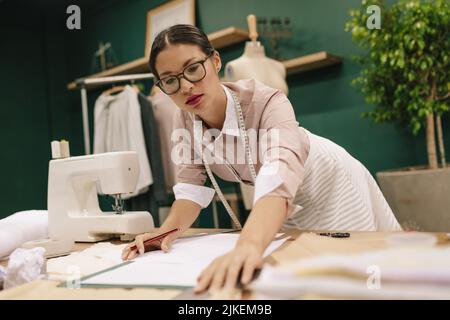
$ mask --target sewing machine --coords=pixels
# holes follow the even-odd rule
[[[49,164],[48,193],[48,199],[49,239],[28,242],[22,246],[27,248],[41,246],[47,248],[46,256],[55,256],[69,253],[72,249],[74,242],[95,242],[116,237],[129,239],[140,233],[147,232],[154,228],[153,219],[149,212],[142,211],[136,212],[125,212],[121,195],[133,192],[137,184],[139,173],[139,164],[136,152],[115,152],[51,160]],[[98,193],[112,195],[115,199],[112,212],[102,212],[99,206]]]

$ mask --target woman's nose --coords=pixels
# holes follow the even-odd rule
[[[180,84],[181,92],[184,94],[190,94],[191,90],[192,92],[193,84],[182,77],[180,79]]]

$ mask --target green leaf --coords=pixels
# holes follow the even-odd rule
[[[425,47],[425,42],[421,39],[420,38],[417,42],[420,49],[423,50]]]
[[[426,61],[422,61],[420,64],[420,69],[422,70],[426,70],[427,69],[427,65]]]

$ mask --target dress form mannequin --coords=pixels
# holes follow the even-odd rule
[[[257,80],[273,88],[280,89],[287,95],[288,93],[288,87],[285,80],[286,72],[284,65],[279,61],[266,57],[264,48],[259,41],[250,41],[246,43],[244,53],[242,56],[235,60],[228,62],[225,68],[225,77],[227,81],[236,81],[241,79],[252,78]]]
[[[250,14],[247,18],[249,29],[249,36],[251,41],[246,42],[244,53],[242,56],[235,60],[228,62],[225,68],[225,75],[226,81],[236,81],[241,79],[252,78],[257,80],[272,88],[279,89],[287,95],[288,93],[288,87],[286,81],[286,71],[284,65],[279,61],[266,57],[264,47],[257,39],[258,35],[256,31],[256,17]],[[254,191],[254,187],[240,183],[241,191],[245,208],[250,211],[253,205]]]

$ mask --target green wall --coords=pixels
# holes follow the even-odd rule
[[[45,24],[42,17],[26,11],[13,9],[5,10],[7,4],[0,4],[0,105],[1,115],[0,143],[1,147],[0,156],[1,175],[0,194],[2,205],[0,211],[0,218],[16,211],[30,208],[42,208],[46,206],[47,164],[49,148],[47,144],[50,135],[48,101],[48,73],[45,60],[46,53],[43,44],[45,34],[41,31]]]
[[[49,140],[65,138],[70,141],[72,155],[83,154],[82,125],[79,92],[66,90],[65,85],[76,78],[90,73],[92,55],[100,41],[110,41],[120,62],[126,62],[143,56],[144,46],[146,11],[166,1],[134,0],[108,0],[100,2],[84,1],[61,2],[43,1],[49,6],[42,10],[36,4],[34,9],[28,12],[14,7],[13,2],[6,0],[6,4],[0,2],[0,91],[0,105],[4,119],[1,131],[2,153],[0,161],[3,181],[0,191],[3,202],[0,218],[19,210],[46,207],[47,166],[50,155]],[[348,9],[359,6],[360,1],[352,0],[329,1],[281,0],[196,0],[197,25],[207,33],[233,25],[246,29],[246,16],[251,13],[261,16],[271,16],[290,17],[293,29],[293,38],[281,42],[281,53],[286,59],[323,50],[342,57],[343,65],[291,76],[288,80],[291,101],[294,106],[298,121],[312,132],[331,139],[344,147],[364,164],[373,174],[380,170],[427,163],[423,133],[418,137],[411,137],[407,131],[391,125],[374,125],[370,120],[361,118],[360,113],[369,109],[363,98],[349,83],[360,71],[351,58],[357,51],[351,40],[350,34],[344,32],[344,25],[348,18]],[[65,28],[65,7],[73,2],[80,5],[82,12],[82,30],[70,31]],[[220,50],[224,63],[241,55],[243,47],[243,43]],[[101,90],[89,91],[91,119],[94,102]],[[447,129],[445,141],[450,141]],[[444,124],[449,122],[445,117]]]

